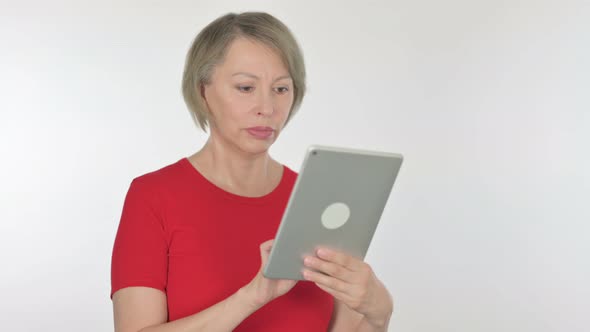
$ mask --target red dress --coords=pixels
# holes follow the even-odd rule
[[[270,194],[254,198],[235,195],[225,191],[211,183],[196,170],[186,157],[175,163],[133,179],[126,196],[120,222],[113,249],[111,271],[112,294],[122,288],[132,286],[144,286],[159,289],[167,295],[169,321],[197,313],[225,299],[252,280],[260,267],[259,245],[267,240],[274,238],[297,175],[294,171],[285,166],[280,184]],[[297,285],[286,294],[269,303],[244,320],[234,331],[327,331],[333,308],[333,297],[310,282],[299,281]]]

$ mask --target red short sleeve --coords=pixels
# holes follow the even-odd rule
[[[147,183],[140,178],[136,178],[132,182],[126,195],[119,225],[113,248],[111,266],[111,297],[119,289],[132,286],[142,286],[155,288],[165,292],[167,283],[168,248],[163,220],[162,204],[157,199]]]

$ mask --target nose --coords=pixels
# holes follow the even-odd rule
[[[269,93],[261,92],[259,98],[259,103],[258,108],[257,115],[261,115],[268,116],[272,115],[274,111],[274,105],[273,96]]]

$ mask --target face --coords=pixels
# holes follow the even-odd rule
[[[212,138],[223,144],[247,153],[254,154],[265,153],[278,137],[286,121],[294,98],[293,83],[288,71],[277,53],[265,45],[243,38],[238,38],[232,42],[222,63],[216,66],[209,84],[203,86],[201,92],[205,99],[209,113],[209,121]]]

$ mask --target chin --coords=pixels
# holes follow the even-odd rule
[[[270,148],[274,143],[276,139],[270,140],[243,139],[238,145],[241,150],[250,154],[258,154],[267,153]]]
[[[253,154],[258,154],[267,153],[271,146],[272,146],[272,142],[258,142],[253,144],[250,142],[246,143],[248,144],[241,144],[241,146],[242,150],[248,153]]]

